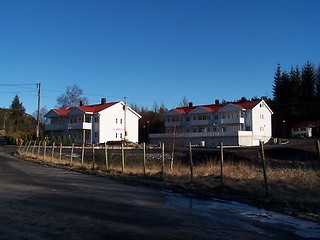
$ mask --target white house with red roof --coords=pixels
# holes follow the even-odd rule
[[[291,129],[291,133],[292,137],[300,138],[304,138],[304,137],[308,138],[313,136],[314,135],[319,135],[316,133],[319,133],[320,124],[316,122],[310,121],[306,121],[308,122],[304,122],[298,123],[293,125]]]
[[[45,126],[45,132],[49,137],[72,138],[77,143],[102,143],[110,141],[118,141],[125,140],[133,142],[138,142],[138,132],[140,115],[121,101],[107,103],[105,98],[102,97],[101,104],[83,106],[81,102],[79,106],[63,109],[51,109],[45,116],[50,119],[50,124]]]
[[[169,143],[174,141],[178,145],[186,145],[190,142],[195,145],[208,146],[218,146],[221,142],[225,145],[234,146],[258,146],[260,140],[266,142],[270,140],[272,133],[271,117],[273,112],[264,100],[257,100],[239,103],[232,103],[204,105],[194,106],[190,103],[188,107],[181,107],[175,108],[167,112],[165,116],[165,125],[166,133],[162,134],[150,134],[149,138],[151,143],[165,142]]]

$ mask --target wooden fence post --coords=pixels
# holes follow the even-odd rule
[[[46,144],[47,144],[45,139],[44,144],[44,148],[43,157],[43,161],[45,161],[46,155]]]
[[[95,147],[93,142],[92,144],[92,168],[94,171],[95,167]]]
[[[27,149],[28,142],[26,141],[25,145],[23,147],[22,152],[26,152],[26,147]]]
[[[122,165],[122,175],[124,173],[125,163],[124,147],[124,144],[122,141],[121,147],[121,151]]]
[[[105,162],[107,172],[109,170],[108,155],[108,150],[107,149],[108,145],[107,147],[107,142],[104,143],[105,151]]]
[[[62,141],[60,144],[59,158],[59,163],[61,163],[62,157]]]
[[[316,146],[317,150],[318,159],[320,162],[320,142],[318,139],[316,142]]]
[[[55,143],[56,142],[53,142],[52,147],[51,158],[51,162],[53,162],[54,153]]]
[[[146,146],[144,142],[143,145],[143,174],[146,175]]]
[[[266,164],[264,152],[264,145],[262,141],[259,142],[260,147],[260,151],[262,162],[263,167],[264,179],[265,187],[266,197],[268,197],[269,196],[268,181],[266,169]]]
[[[18,151],[20,152],[22,145],[22,140],[21,142],[19,138],[18,142],[19,146],[19,150]]]
[[[84,160],[85,148],[85,144],[83,141],[82,146],[81,159],[81,166],[83,166]]]
[[[38,159],[40,154],[41,142],[40,140],[38,146],[37,157],[36,158]]]
[[[36,141],[34,141],[34,144],[32,150],[31,156],[33,157],[34,153],[34,150],[36,145]]]
[[[221,142],[220,145],[220,171],[221,183],[221,187],[224,188],[224,155],[223,142]]]
[[[73,163],[73,157],[74,147],[74,143],[72,143],[71,150],[70,163],[71,166]]]
[[[163,142],[162,145],[162,179],[164,182],[165,178],[165,172],[164,168],[165,164],[165,146]]]
[[[191,181],[192,183],[194,178],[193,173],[193,166],[192,151],[192,146],[190,141],[189,143],[189,153],[190,157],[189,155],[190,159],[190,169]]]
[[[29,141],[28,144],[26,151],[26,155],[27,157],[28,153],[31,143],[31,141]]]

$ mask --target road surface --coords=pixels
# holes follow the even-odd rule
[[[110,179],[77,173],[64,169],[47,166],[16,159],[4,153],[0,148],[0,239],[122,239],[266,239],[320,239],[320,224],[248,206],[240,203],[215,200],[205,200],[181,195],[162,190],[148,188],[143,186],[123,184]]]

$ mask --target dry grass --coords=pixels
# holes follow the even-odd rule
[[[190,190],[194,193],[199,193],[211,196],[232,196],[236,199],[245,200],[259,205],[268,204],[268,207],[276,209],[298,209],[302,211],[320,214],[320,173],[319,168],[301,167],[296,168],[288,167],[278,167],[272,166],[267,169],[267,173],[269,184],[269,196],[266,198],[265,188],[262,167],[257,164],[251,164],[239,161],[239,162],[232,161],[226,162],[223,167],[224,179],[224,189],[221,188],[221,170],[219,161],[204,161],[195,165],[193,169],[193,181],[191,181],[190,168],[187,164],[176,161],[172,172],[169,168],[169,159],[166,159],[165,166],[165,177],[163,180],[161,172],[162,167],[160,158],[147,159],[145,175],[143,169],[143,158],[141,154],[127,157],[125,161],[124,172],[122,172],[122,162],[120,154],[113,154],[109,156],[109,168],[106,169],[104,158],[101,153],[97,153],[94,165],[91,161],[86,161],[82,164],[80,158],[73,158],[71,163],[71,157],[63,157],[60,161],[56,154],[52,159],[50,152],[46,157],[45,162],[54,164],[67,166],[86,171],[99,170],[99,172],[112,177],[119,177],[127,180],[144,182],[152,180],[161,183],[165,180],[166,186],[170,185],[186,191]],[[27,158],[39,161],[43,161],[42,155],[37,159],[37,154],[33,154],[28,153]]]

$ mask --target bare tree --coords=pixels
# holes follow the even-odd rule
[[[89,104],[88,103],[88,99],[87,98],[83,96],[83,90],[76,84],[75,84],[71,86],[68,86],[66,92],[58,97],[57,100],[57,108],[61,109],[65,109],[69,107],[73,107],[79,105],[81,101],[85,105]]]
[[[48,113],[48,109],[46,107],[42,107],[40,110],[40,123],[43,125],[48,124],[49,119],[44,116]],[[34,111],[32,115],[35,119],[37,119],[38,113],[38,111]]]
[[[179,104],[180,107],[187,107],[189,105],[189,101],[187,97],[185,96],[184,96]]]

